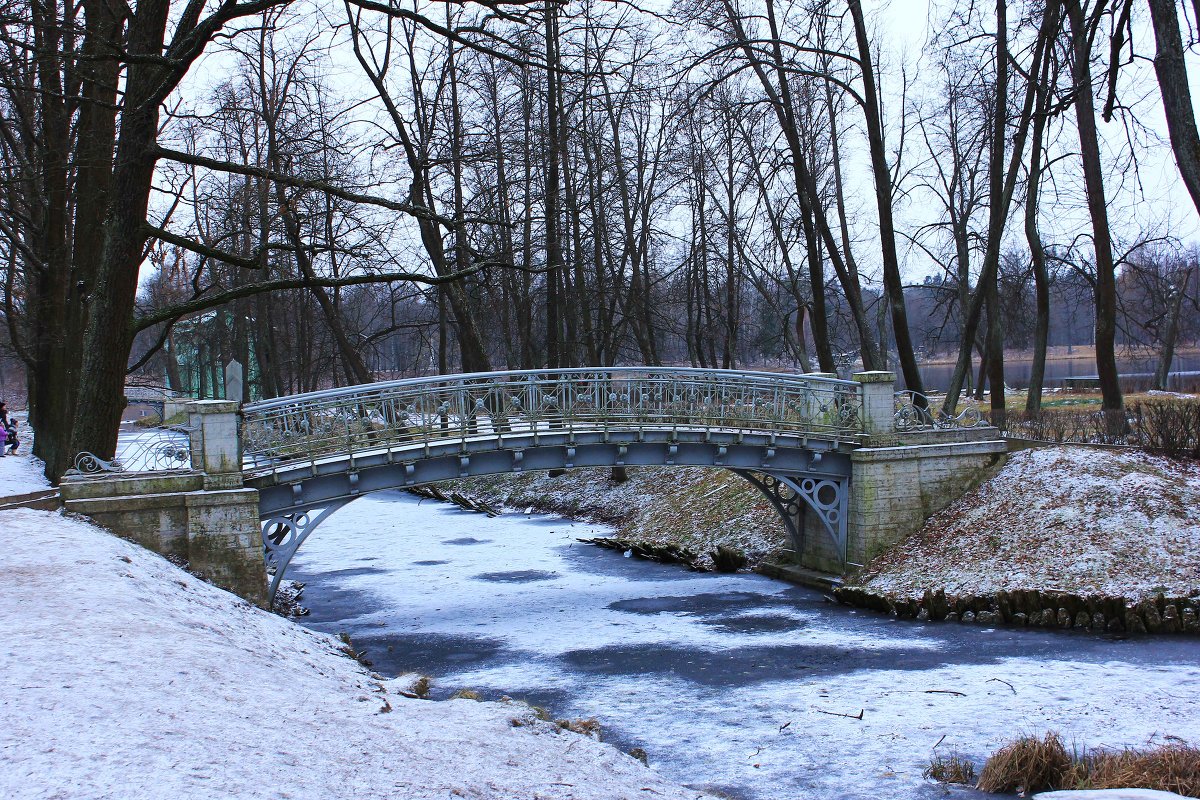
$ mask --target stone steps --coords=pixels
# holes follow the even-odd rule
[[[63,502],[59,491],[55,487],[35,492],[12,496],[0,497],[0,511],[18,509],[29,509],[51,511],[61,509]]]

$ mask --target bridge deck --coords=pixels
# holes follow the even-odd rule
[[[289,467],[315,464],[328,456],[342,457],[456,444],[465,452],[488,440],[494,448],[515,437],[532,438],[535,447],[542,437],[595,437],[633,441],[665,432],[728,436],[754,435],[848,442],[863,432],[861,391],[857,383],[816,376],[722,370],[642,367],[501,372],[411,379],[291,396],[245,406],[243,432],[249,474],[279,473]]]

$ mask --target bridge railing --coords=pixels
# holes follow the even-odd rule
[[[608,431],[633,432],[644,429],[733,430],[847,439],[863,432],[862,390],[856,382],[794,374],[697,369],[629,367],[498,372],[422,378],[356,386],[264,401],[244,406],[243,433],[247,467],[250,472],[313,461],[325,456],[525,434]]]

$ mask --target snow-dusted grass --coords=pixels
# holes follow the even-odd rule
[[[475,478],[454,483],[459,489],[510,508],[557,512],[579,519],[596,520],[614,524],[618,536],[659,545],[676,544],[699,553],[701,563],[711,563],[710,553],[720,544],[736,547],[746,553],[752,565],[787,546],[786,534],[777,513],[748,481],[725,469],[629,467],[627,482],[612,482],[610,469],[575,469],[554,477],[543,471]]]
[[[398,694],[404,682],[383,680],[337,651],[341,643],[253,607],[178,570],[159,557],[85,523],[46,512],[0,511],[0,797],[11,798],[489,798],[696,798],[698,793],[672,786],[615,748],[536,720],[531,710],[521,704],[413,701]]]
[[[1023,451],[1015,454],[997,475],[931,519],[920,533],[889,550],[869,564],[862,577],[866,587],[907,596],[918,596],[927,588],[944,588],[947,594],[981,594],[1014,589],[1062,590],[1081,594],[1099,593],[1138,599],[1156,594],[1187,595],[1200,587],[1200,465],[1169,460],[1139,452],[1065,447]]]

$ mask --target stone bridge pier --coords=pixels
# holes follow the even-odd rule
[[[90,516],[97,523],[164,556],[187,563],[188,569],[262,607],[268,602],[257,490],[243,487],[238,403],[210,400],[187,403],[190,469],[163,471],[103,471],[87,474],[67,474],[60,485],[66,510]]]
[[[797,527],[802,531],[794,558],[798,566],[834,575],[856,571],[892,545],[918,532],[927,520],[988,478],[1002,465],[1008,446],[996,428],[982,424],[957,425],[918,419],[906,421],[904,413],[897,410],[905,393],[895,393],[895,373],[883,371],[857,373],[852,377],[862,388],[863,430],[849,454],[851,466],[845,551],[827,534],[818,517],[805,505],[799,503]]]

